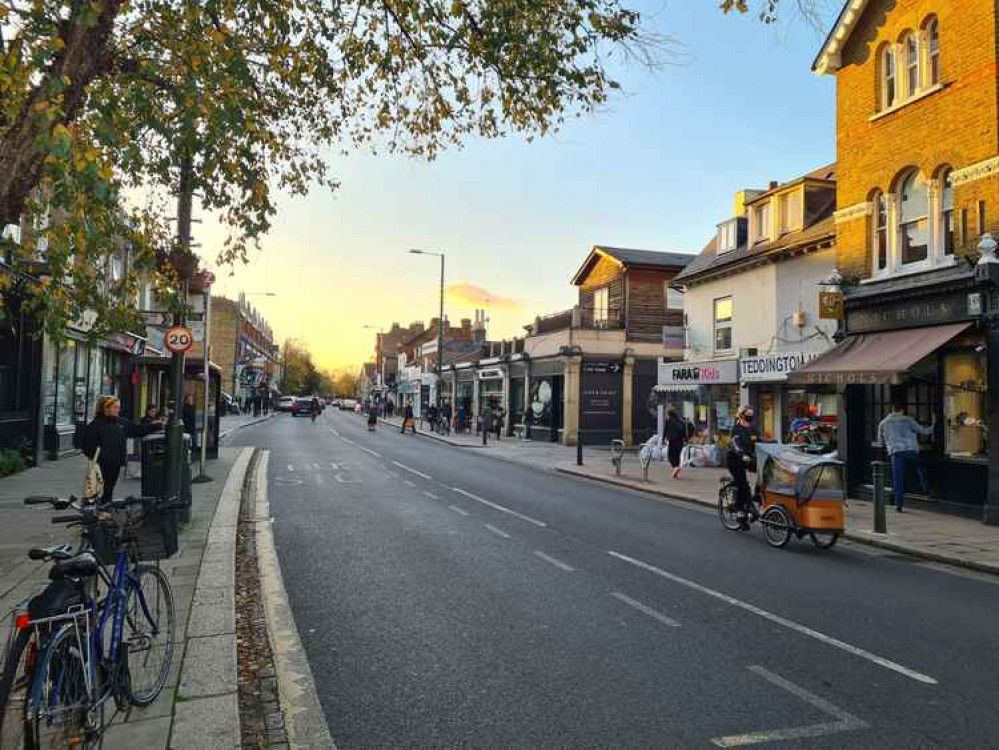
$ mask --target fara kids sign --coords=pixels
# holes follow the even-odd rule
[[[743,382],[779,382],[787,380],[787,375],[815,358],[818,354],[811,352],[784,352],[778,351],[750,357],[743,357],[740,361],[741,377]]]
[[[692,386],[722,384],[738,383],[738,359],[727,360],[696,362],[668,362],[661,359],[658,368],[658,384],[666,386]]]

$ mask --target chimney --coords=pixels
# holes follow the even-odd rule
[[[772,190],[777,188],[779,184],[779,182],[775,180],[771,180],[769,183],[769,187],[768,190]]]

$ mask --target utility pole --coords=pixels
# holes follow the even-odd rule
[[[204,296],[204,333],[202,345],[203,349],[203,375],[204,379],[203,404],[203,422],[201,435],[199,474],[191,481],[197,483],[205,483],[213,481],[212,477],[206,474],[207,446],[209,431],[210,376],[211,316],[211,282],[215,279],[206,275],[203,292]],[[217,414],[216,419],[221,416]]]
[[[172,401],[169,422],[167,426],[167,474],[165,480],[166,496],[170,498],[179,497],[182,489],[183,431],[182,415],[185,368],[185,352],[177,351],[172,354],[171,369],[171,383]],[[177,222],[177,240],[181,267],[174,270],[181,276],[180,302],[174,316],[174,325],[184,325],[190,270],[187,258],[190,254],[193,187],[193,161],[191,156],[185,153],[181,158]]]

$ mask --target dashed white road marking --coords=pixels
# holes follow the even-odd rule
[[[288,471],[290,472],[294,472],[295,470],[294,465],[292,464],[288,464]]]
[[[348,443],[349,444],[356,445],[355,441],[343,436],[340,436],[343,441]]]
[[[330,462],[330,467],[334,470],[339,470],[340,466],[341,465],[336,462]]]
[[[423,494],[428,497],[434,500],[440,500],[440,497],[429,491],[423,491]]]
[[[334,435],[338,437],[340,437],[340,434],[336,429],[330,428],[330,432]]]
[[[315,462],[314,461],[312,468],[317,470],[321,468],[320,464]]]
[[[463,516],[468,516],[469,514],[468,512],[454,505],[449,505],[449,509]]]
[[[535,550],[534,555],[543,560],[567,572],[573,572],[575,569],[571,566],[555,558],[548,555],[541,551]]]
[[[484,527],[493,533],[501,537],[506,539],[510,539],[511,535],[504,531],[490,524],[486,523]]]
[[[404,478],[403,482],[409,487],[415,487],[416,485],[415,483],[410,480]]]
[[[820,697],[758,665],[748,666],[750,671],[808,703],[820,711],[833,717],[838,720],[807,726],[754,732],[738,735],[731,735],[712,739],[711,743],[718,747],[736,747],[794,739],[817,737],[835,733],[862,729],[868,726],[865,722]]]
[[[526,521],[542,528],[547,527],[547,523],[515,511],[493,502],[480,497],[457,487],[453,487],[452,490],[482,504]]]
[[[370,454],[379,458],[382,458],[382,454],[379,453],[358,443],[353,444],[355,447],[364,451]]]
[[[938,681],[933,678],[865,650],[753,605],[641,561],[613,551],[607,551],[611,556],[649,571],[669,580],[697,591],[759,616],[784,627],[807,636],[888,669],[925,684],[935,685]]]
[[[393,464],[405,470],[423,478],[427,480],[432,480],[432,477],[424,473],[403,464],[397,461],[393,460],[392,461]]]
[[[621,592],[616,591],[609,594],[614,598],[652,618],[670,627],[681,627],[679,622],[629,597]]]
[[[338,482],[342,484],[362,484],[361,480],[357,480],[345,479],[343,475],[345,472],[341,472],[334,475],[334,479]]]

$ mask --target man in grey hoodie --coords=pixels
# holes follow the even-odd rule
[[[905,489],[904,485],[906,468],[910,463],[916,467],[924,492],[927,486],[924,467],[920,461],[918,439],[919,435],[932,435],[935,428],[935,415],[929,426],[922,426],[914,419],[905,414],[905,402],[894,398],[891,412],[880,422],[878,430],[879,441],[885,445],[892,464],[893,493],[897,512],[903,512]]]

